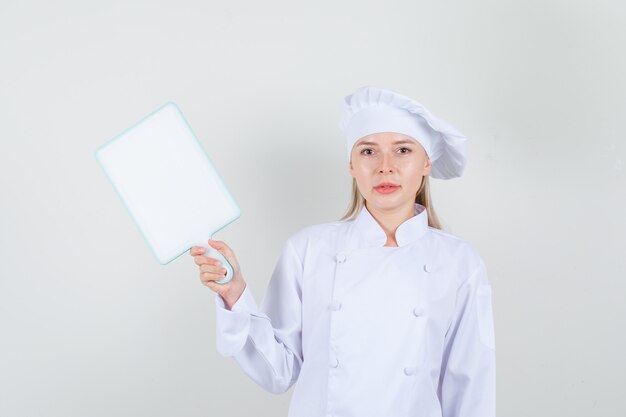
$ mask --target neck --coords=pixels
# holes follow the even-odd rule
[[[387,242],[384,246],[398,246],[395,237],[395,232],[399,225],[415,215],[415,203],[411,202],[402,206],[389,209],[380,209],[369,205],[366,200],[366,207],[373,217],[386,233],[387,237]]]

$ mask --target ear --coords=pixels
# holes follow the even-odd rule
[[[425,175],[429,175],[432,167],[430,161],[430,160],[427,156],[426,161],[424,167],[423,173],[421,174]]]
[[[350,160],[349,163],[349,171],[350,175],[354,178],[354,169],[351,158]]]

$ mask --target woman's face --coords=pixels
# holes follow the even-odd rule
[[[411,137],[400,133],[390,132],[382,132],[368,135],[359,139],[352,148],[350,167],[350,173],[356,180],[360,192],[367,202],[368,207],[375,207],[381,210],[391,210],[414,204],[416,194],[421,184],[422,176],[430,174],[431,164],[422,145]],[[392,188],[379,188],[379,185],[386,182],[394,184]]]

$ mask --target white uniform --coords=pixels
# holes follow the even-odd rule
[[[289,417],[409,417],[495,417],[495,345],[490,286],[482,258],[467,241],[429,226],[426,208],[416,203],[416,215],[402,223],[396,231],[397,247],[385,247],[386,234],[364,206],[355,220],[320,224],[307,227],[290,236],[285,244],[259,309],[248,285],[231,310],[225,308],[224,300],[216,294],[217,349],[223,356],[232,356],[247,375],[267,391],[278,394],[286,391],[297,381],[289,410]]]

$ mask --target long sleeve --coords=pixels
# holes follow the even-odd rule
[[[453,319],[445,337],[439,391],[443,417],[495,417],[495,379],[496,375],[495,350],[495,340],[491,296],[491,290],[482,258],[477,269],[458,289]]]
[[[241,368],[250,378],[267,391],[276,394],[286,392],[298,378],[303,361],[301,331],[301,306],[302,298],[300,281],[302,274],[302,264],[288,238],[284,245],[270,280],[267,291],[260,308],[257,306],[248,283],[240,297],[230,310],[226,309],[223,298],[216,293],[216,342],[218,352],[225,356],[232,356]]]

